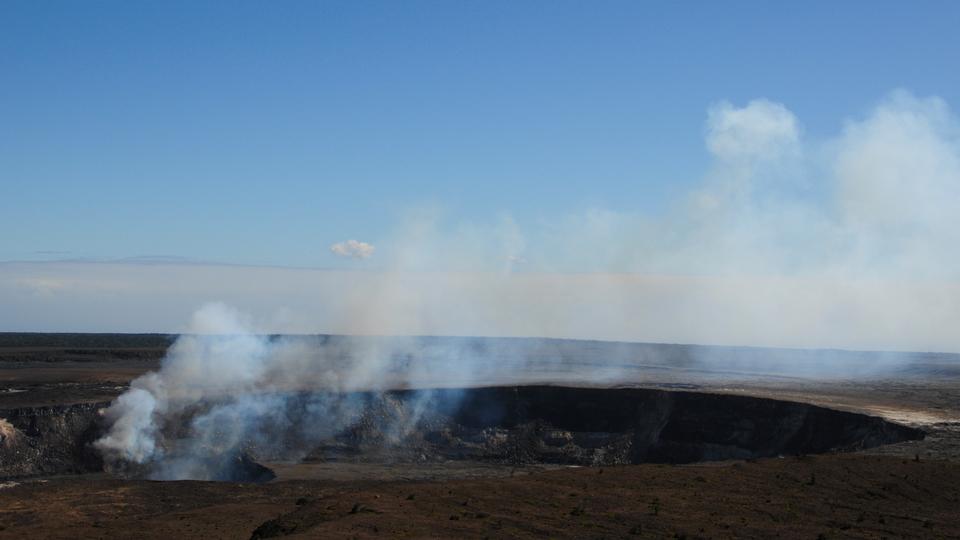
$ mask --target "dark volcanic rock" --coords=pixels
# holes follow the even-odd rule
[[[369,459],[418,460],[479,459],[508,463],[555,463],[589,465],[633,464],[646,462],[677,463],[856,450],[923,437],[922,431],[870,416],[827,409],[806,404],[743,396],[639,389],[603,389],[537,386],[391,392],[379,397],[370,396],[367,412],[358,422],[332,440],[324,442],[310,457],[317,460]],[[398,432],[397,424],[412,416],[411,409],[419,409],[416,422],[405,426],[400,440],[387,436]]]
[[[126,464],[123,469],[110,468],[110,473],[132,479],[143,478],[159,481],[194,480],[220,482],[265,483],[277,477],[271,469],[256,462],[248,453],[240,451],[227,451],[223,452],[168,454],[162,459],[139,465]]]
[[[84,403],[71,405],[20,408],[0,410],[0,478],[6,477],[98,471],[104,467],[99,454],[89,445],[101,435],[100,416],[99,411],[109,403]]]
[[[350,415],[339,419],[334,405],[325,421],[327,435],[311,442],[296,436],[304,430],[295,420],[306,417],[300,409],[316,401],[317,393],[286,396],[290,426],[274,434],[276,446],[298,456],[312,447],[306,461],[353,461],[404,462],[475,460],[506,464],[544,463],[590,465],[688,462],[858,450],[923,437],[924,432],[873,417],[804,404],[744,396],[642,389],[609,389],[536,386],[419,390],[323,395],[323,403],[350,403]],[[103,470],[103,461],[90,444],[101,435],[100,410],[106,403],[0,410],[0,477],[95,471]],[[275,478],[272,471],[253,460],[271,457],[252,447],[250,452],[213,453],[207,456],[171,454],[157,467],[115,473],[159,479],[197,479],[244,482],[265,482]]]
[[[211,479],[215,481],[226,481],[252,483],[264,483],[272,480],[277,476],[271,469],[256,462],[246,453],[242,453],[221,464],[221,468],[217,472]]]

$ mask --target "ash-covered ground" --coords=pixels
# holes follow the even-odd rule
[[[675,534],[711,537],[794,535],[802,532],[812,537],[949,536],[960,533],[956,508],[960,483],[960,358],[947,354],[903,354],[708,347],[526,339],[417,338],[421,356],[391,353],[398,386],[410,386],[402,371],[418,368],[417,388],[357,394],[370,406],[348,428],[317,441],[294,458],[250,449],[228,459],[249,474],[232,482],[148,482],[128,470],[105,474],[103,458],[90,443],[103,433],[102,412],[137,377],[158,367],[174,337],[157,335],[73,335],[1,334],[0,339],[0,503],[0,536],[103,537],[188,535],[241,538],[304,534],[310,536],[661,536]],[[464,386],[443,367],[452,342],[458,351],[471,350],[471,386],[485,389],[457,393],[456,407],[444,409],[443,393]],[[377,428],[384,417],[416,420],[402,437]],[[343,337],[297,337],[310,348],[334,345]],[[504,409],[492,417],[470,413],[491,410],[490,402]],[[293,395],[323,393],[290,387]]]

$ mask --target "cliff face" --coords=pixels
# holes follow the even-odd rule
[[[856,450],[924,437],[924,432],[877,418],[804,404],[744,396],[638,389],[600,389],[538,386],[401,391],[326,395],[324,401],[349,403],[355,414],[337,424],[334,418],[323,418],[328,434],[320,439],[303,440],[305,410],[319,394],[287,395],[289,425],[268,438],[274,443],[267,449],[245,444],[241,455],[195,456],[222,470],[210,479],[236,480],[264,472],[250,459],[305,458],[309,461],[371,461],[380,462],[476,460],[507,464],[542,463],[597,465],[689,462]],[[28,407],[0,410],[0,478],[7,477],[102,471],[105,464],[90,444],[103,433],[100,412],[109,403],[90,403],[61,406]],[[172,430],[182,431],[184,426],[169,426]]]
[[[85,403],[71,405],[19,408],[0,410],[0,477],[86,472],[102,470],[103,465],[99,455],[89,446],[100,434],[99,413],[109,403]]]
[[[752,397],[639,389],[597,389],[533,386],[451,390],[392,392],[382,396],[366,396],[367,410],[355,425],[320,445],[308,458],[318,460],[366,459],[421,460],[476,459],[509,463],[559,463],[585,465],[637,464],[646,462],[677,463],[856,450],[923,437],[924,432],[877,418],[804,404]]]

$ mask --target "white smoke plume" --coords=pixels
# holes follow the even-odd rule
[[[375,250],[374,246],[368,243],[351,239],[345,241],[336,243],[330,246],[330,251],[336,255],[341,257],[357,259],[366,259],[372,256]]]
[[[527,362],[527,354],[497,354],[497,344],[468,340],[390,337],[269,336],[255,332],[248,317],[227,305],[208,304],[195,313],[190,329],[171,346],[159,370],[142,376],[104,412],[110,430],[94,444],[111,468],[121,471],[127,467],[156,480],[191,479],[214,480],[231,478],[226,472],[242,452],[261,458],[296,459],[356,421],[366,403],[349,392],[448,386],[470,386],[502,378],[513,381],[527,369],[511,362]],[[414,398],[407,416],[385,421],[381,427],[388,441],[399,441],[416,423],[434,397],[428,390]],[[457,392],[446,392],[444,400],[456,400]],[[503,358],[507,362],[491,363],[490,358]],[[524,347],[536,357],[537,347]],[[553,361],[550,354],[540,361]]]
[[[731,163],[746,163],[777,160],[796,153],[799,147],[799,128],[797,119],[784,105],[764,99],[756,99],[739,109],[725,100],[714,105],[708,111],[706,144],[709,151],[720,160]]]
[[[143,466],[152,479],[216,479],[222,465],[211,462],[220,455],[229,462],[241,449],[241,445],[252,445],[265,455],[282,451],[280,440],[271,440],[271,436],[291,427],[284,408],[289,397],[304,389],[343,391],[366,382],[355,377],[350,380],[337,368],[336,357],[321,358],[295,344],[256,334],[243,314],[223,304],[208,304],[195,313],[189,333],[180,336],[170,348],[159,371],[149,373],[133,381],[130,389],[114,402],[104,415],[111,424],[109,432],[94,444],[111,464]],[[299,421],[316,426],[315,433],[320,433],[334,424],[312,403],[305,409],[314,413],[300,415]]]
[[[102,453],[109,468],[121,473],[125,470],[159,480],[193,479],[208,480],[228,479],[231,466],[242,453],[261,459],[299,459],[323,441],[354,425],[371,403],[356,391],[381,396],[389,389],[420,389],[401,416],[379,418],[386,445],[400,441],[417,425],[418,419],[440,400],[447,406],[455,406],[461,393],[447,389],[438,395],[433,389],[531,383],[608,383],[623,379],[625,354],[618,348],[589,343],[535,339],[503,339],[396,336],[272,336],[257,332],[248,316],[222,303],[205,304],[194,315],[189,332],[179,336],[167,352],[159,370],[139,377],[104,413],[110,430],[93,445]],[[641,348],[630,353],[631,360],[654,361],[662,353]]]

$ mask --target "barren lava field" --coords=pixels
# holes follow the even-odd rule
[[[376,433],[361,430],[319,446],[299,462],[259,460],[277,477],[265,483],[240,482],[154,481],[114,477],[104,472],[89,442],[95,434],[97,413],[138,375],[156,368],[172,338],[165,336],[1,334],[0,339],[0,538],[77,538],[462,537],[691,538],[839,538],[960,537],[960,364],[955,355],[915,355],[882,370],[873,370],[871,353],[849,353],[847,373],[825,375],[804,366],[798,352],[755,349],[721,351],[706,363],[684,346],[507,340],[507,349],[542,359],[562,358],[562,362],[531,362],[481,381],[458,409],[427,416],[402,446],[385,453]],[[372,414],[404,414],[415,390],[405,389],[368,400]],[[601,370],[616,347],[618,380],[574,384],[578,370]],[[495,419],[473,415],[479,402],[503,404]]]

